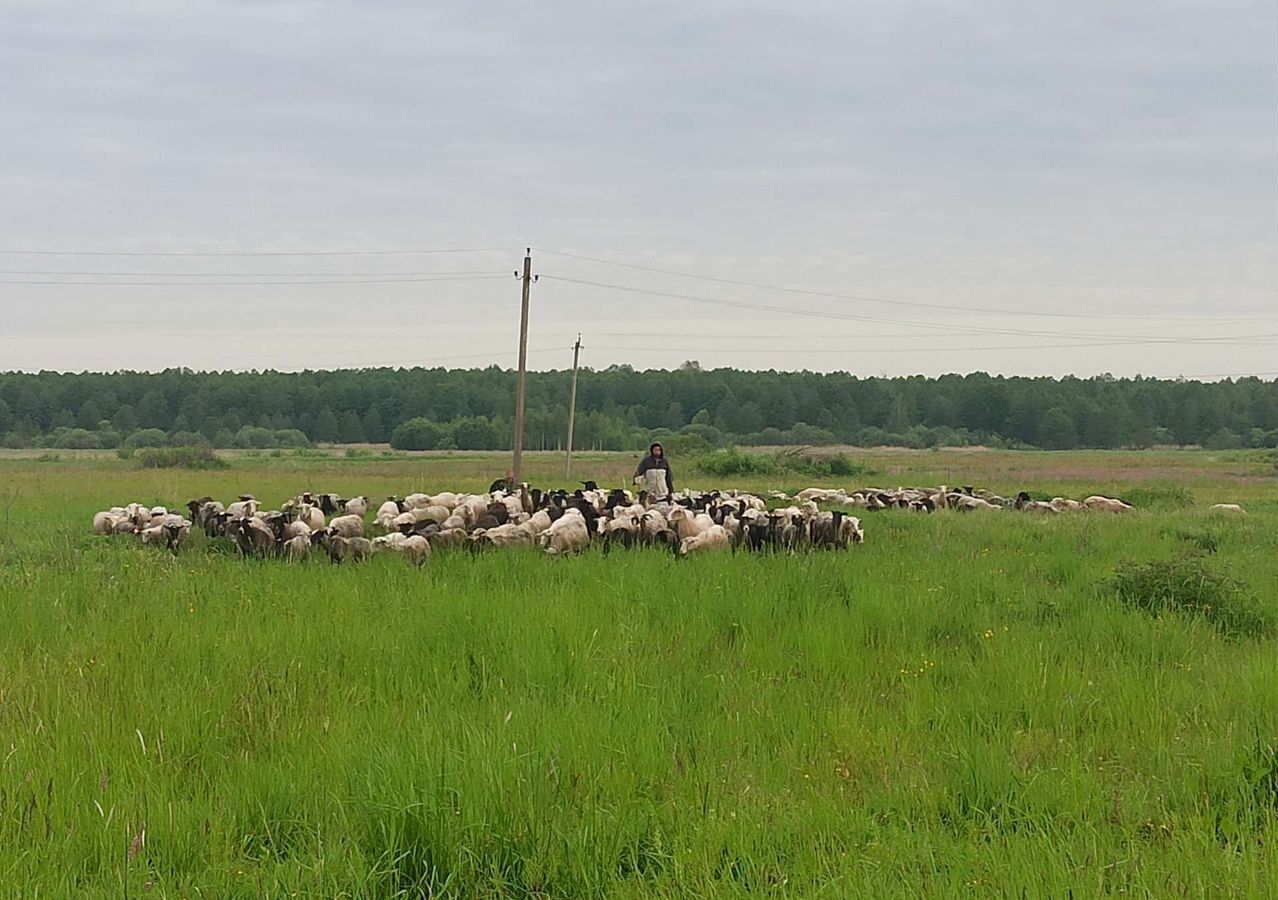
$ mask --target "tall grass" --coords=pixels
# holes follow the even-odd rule
[[[533,554],[439,555],[420,571],[383,557],[362,568],[240,560],[194,545],[178,557],[87,534],[90,514],[112,498],[168,501],[249,490],[274,503],[303,487],[378,494],[490,480],[484,462],[259,460],[223,472],[137,471],[113,463],[24,465],[17,499],[0,500],[0,884],[10,896],[522,896],[1272,896],[1278,880],[1274,745],[1278,745],[1278,641],[1268,634],[1225,636],[1201,616],[1151,615],[1120,601],[1109,586],[1119,561],[1171,559],[1184,548],[1178,529],[1210,527],[1220,538],[1211,561],[1271,611],[1278,600],[1278,505],[1257,499],[1247,520],[1210,521],[1204,510],[1049,518],[889,512],[865,517],[868,542],[846,554],[715,557],[680,561],[655,551],[550,559]],[[1236,490],[1204,476],[1199,494]]]

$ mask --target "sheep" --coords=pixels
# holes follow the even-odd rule
[[[349,560],[353,562],[358,562],[366,560],[371,557],[373,550],[371,541],[362,537],[345,537],[339,534],[333,534],[328,530],[320,533],[325,535],[324,544],[331,561],[336,564]]]
[[[398,548],[413,565],[420,566],[428,560],[432,551],[432,547],[428,539],[420,535],[412,535],[405,538]]]
[[[571,552],[579,552],[589,545],[590,536],[585,518],[576,510],[570,510],[552,524],[541,536],[540,541],[547,554],[553,555]]]
[[[431,504],[431,496],[418,492],[407,495],[403,501],[404,506],[409,510],[426,506]]]
[[[407,538],[407,534],[396,531],[372,539],[372,545],[375,552],[384,549],[393,550],[397,550]]]
[[[121,517],[109,511],[102,511],[95,514],[93,518],[93,534],[98,535],[108,535],[112,534],[115,526],[118,522],[123,521]]]
[[[1234,503],[1218,503],[1211,506],[1211,511],[1216,512],[1236,513],[1245,515],[1246,511],[1239,505]]]
[[[310,530],[317,530],[325,527],[325,515],[319,507],[310,505],[302,505],[299,509],[297,515],[297,520],[307,525]]]
[[[1120,513],[1128,511],[1132,509],[1130,505],[1119,499],[1106,497],[1098,495],[1094,495],[1087,498],[1083,501],[1084,506],[1089,510],[1094,511],[1102,511],[1116,513]]]
[[[237,501],[230,504],[226,507],[226,512],[233,518],[251,517],[257,514],[260,508],[260,504],[252,494],[242,494]]]
[[[282,547],[285,558],[290,562],[298,562],[308,556],[312,545],[310,535],[299,533],[285,540]]]
[[[357,497],[347,499],[340,505],[342,513],[346,515],[354,515],[363,517],[367,514],[368,506],[368,498],[362,495]]]
[[[384,530],[390,530],[395,517],[406,511],[406,505],[392,496],[380,505],[375,516],[374,525]]]
[[[338,535],[345,538],[362,538],[364,534],[364,524],[361,517],[354,515],[337,516],[329,522],[328,529]]]
[[[678,555],[685,556],[695,553],[699,553],[730,549],[730,539],[728,533],[722,526],[712,524],[710,527],[695,534],[682,539],[678,546]]]
[[[1085,508],[1082,502],[1068,498],[1058,497],[1054,497],[1050,502],[1051,507],[1057,511],[1077,511]]]
[[[477,546],[510,547],[528,547],[533,545],[534,537],[527,529],[520,525],[510,523],[493,528],[485,529],[477,529],[471,536],[472,543]]]
[[[259,519],[243,516],[232,521],[239,527],[234,536],[237,548],[243,558],[253,554],[263,555],[275,547],[276,541],[275,533],[266,523]]]
[[[1027,491],[1020,491],[1017,496],[1014,503],[1014,509],[1020,511],[1044,514],[1056,514],[1059,510],[1049,503],[1041,501],[1033,501]],[[978,498],[968,498],[971,499],[980,499]]]
[[[451,513],[449,509],[445,507],[437,505],[430,505],[423,507],[418,507],[412,510],[411,514],[417,522],[429,520],[441,524],[450,518]]]
[[[706,531],[715,525],[712,518],[704,513],[696,514],[685,507],[677,506],[670,513],[668,517],[670,526],[678,534],[681,541]]]
[[[427,540],[431,544],[433,551],[438,551],[460,547],[466,542],[467,535],[464,529],[458,528],[446,528],[427,536]]]

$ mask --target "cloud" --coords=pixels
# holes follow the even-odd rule
[[[218,259],[219,271],[306,273],[339,270],[513,269],[525,243],[750,281],[947,304],[1095,313],[1090,329],[1125,328],[1104,315],[1274,316],[1272,36],[1278,12],[1262,2],[974,3],[423,4],[419,3],[122,3],[88,17],[76,3],[4,2],[0,57],[6,137],[0,174],[0,247],[122,250],[509,246],[509,254],[468,257]],[[514,284],[498,281],[432,286],[141,289],[0,285],[0,305],[22,346],[5,348],[5,366],[82,368],[88,347],[68,359],[68,322],[163,343],[164,358],[214,366],[251,346],[265,366],[278,342],[257,337],[299,323],[360,329],[375,361],[377,339],[509,317]],[[874,340],[873,328],[817,329],[790,316],[717,313],[720,329],[813,336],[809,356],[781,347],[752,350],[742,365],[906,371],[1175,371],[1188,347],[1155,344],[1118,351],[1009,350],[976,362],[971,351],[905,352],[906,339],[880,338],[873,362],[837,351]],[[675,336],[705,331],[705,320],[676,299],[541,286],[543,321],[618,333],[653,318]],[[5,269],[207,271],[210,260],[1,256]],[[539,255],[539,270],[627,285],[655,283],[640,272]],[[1263,347],[1191,351],[1221,371],[1271,367],[1272,347]],[[681,362],[646,339],[596,341],[617,359],[642,365]],[[504,351],[509,329],[480,334],[458,332],[456,354]],[[688,294],[689,282],[661,277],[660,290]],[[1200,334],[1228,334],[1229,323],[1203,320]],[[764,294],[775,305],[797,304],[793,296]],[[714,296],[743,296],[719,284]]]

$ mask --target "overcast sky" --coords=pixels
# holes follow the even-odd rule
[[[672,367],[691,357],[708,366],[849,371],[859,375],[961,372],[1214,376],[1278,371],[1276,8],[1273,0],[1145,0],[693,3],[145,2],[0,2],[0,352],[0,369],[306,368],[370,365],[514,365],[520,288],[512,276],[526,244],[535,247],[530,366],[564,368],[579,329],[588,366]],[[137,253],[488,249],[496,251],[392,255],[186,256],[23,254],[19,250]],[[695,279],[557,255],[551,251],[809,293]]]

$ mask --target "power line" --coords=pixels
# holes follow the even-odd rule
[[[1278,337],[1274,335],[1223,337],[1217,338],[1149,339],[1115,342],[982,346],[972,346],[959,344],[936,347],[905,347],[781,348],[780,352],[860,355],[867,353],[881,353],[902,354],[926,352],[989,351],[1064,349],[1190,343],[1198,345],[1267,346],[1269,342],[1253,341],[1253,337]],[[623,351],[639,351],[648,352],[659,351],[716,353],[760,353],[767,348],[693,347],[592,345],[593,349]]]
[[[813,296],[899,306],[944,310],[957,312],[1034,317],[1130,320],[1153,319],[1220,320],[1226,318],[1242,320],[1268,320],[1261,317],[1181,316],[1066,313],[964,306],[892,299],[820,291],[710,276],[678,271],[541,248],[540,252],[594,263],[736,286]]]
[[[99,280],[0,280],[0,285],[24,285],[113,287],[118,286],[141,287],[209,286],[226,287],[258,286],[323,285],[410,284],[447,281],[466,281],[505,278],[510,276],[490,273],[486,274],[413,278],[316,280],[312,279],[295,279],[240,281],[170,281],[136,280],[111,281]]]
[[[284,272],[278,273],[258,272],[169,272],[31,270],[0,270],[0,275],[60,276],[73,277],[89,276],[108,277],[140,277],[153,278],[168,277],[183,278],[206,277],[216,278],[277,277],[307,278],[346,277],[367,277],[371,278],[394,277],[422,277],[494,274],[487,270],[438,271],[324,272]]]
[[[126,257],[194,257],[203,258],[226,257],[301,257],[378,256],[512,252],[511,247],[486,247],[482,248],[432,248],[428,249],[336,250],[290,251],[133,251],[0,249],[0,255]]]
[[[693,302],[812,318],[889,324],[937,330],[953,329],[973,334],[1060,338],[1065,337],[1109,340],[1111,336],[1102,334],[1088,333],[999,329],[960,325],[952,323],[944,324],[858,315],[718,299],[695,295],[681,294],[544,274],[543,278],[563,282],[645,295],[663,297]]]

